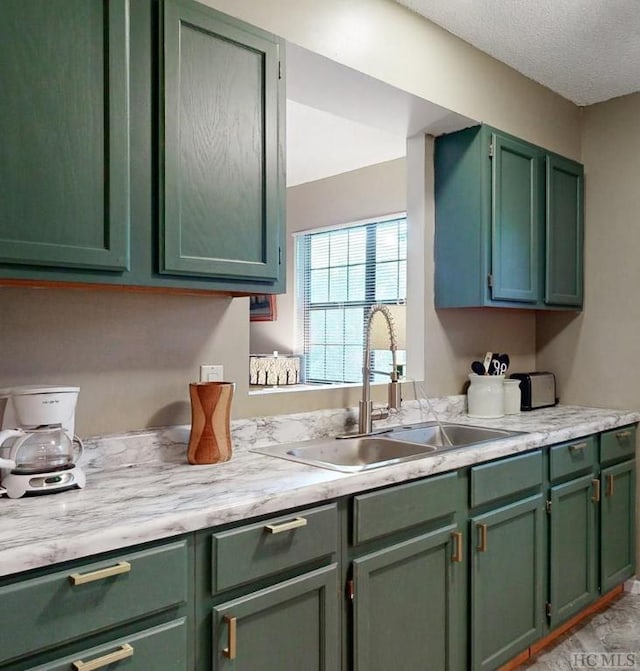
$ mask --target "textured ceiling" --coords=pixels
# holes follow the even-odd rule
[[[579,105],[587,105],[630,93],[640,91],[640,0],[396,0],[483,51]]]

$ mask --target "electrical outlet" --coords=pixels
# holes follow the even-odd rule
[[[200,382],[224,381],[224,365],[200,365]]]

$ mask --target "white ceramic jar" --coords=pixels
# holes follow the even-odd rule
[[[520,379],[504,379],[504,412],[506,415],[517,414],[521,411],[521,398]]]
[[[469,417],[484,418],[496,418],[504,416],[504,375],[478,375],[473,373],[469,375],[470,384],[467,394],[468,409],[467,413]]]

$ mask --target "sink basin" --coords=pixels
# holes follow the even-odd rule
[[[442,424],[427,423],[410,426],[395,428],[382,435],[374,435],[340,439],[319,439],[292,444],[279,445],[255,449],[251,451],[321,467],[346,472],[357,472],[435,455],[444,451],[462,448],[502,439],[522,433],[448,423]]]
[[[424,425],[405,427],[401,427],[392,431],[390,435],[394,439],[412,443],[434,446],[440,451],[444,449],[455,449],[501,439],[519,434],[519,432],[449,423],[429,423]]]
[[[342,470],[357,471],[421,457],[430,452],[435,451],[437,447],[414,442],[409,443],[385,437],[372,436],[350,439],[333,440],[310,446],[303,445],[286,450],[286,455],[308,463],[314,462],[323,466]]]

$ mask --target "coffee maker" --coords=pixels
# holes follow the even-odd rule
[[[75,420],[75,409],[79,391],[78,387],[21,386],[0,390],[0,472],[0,493],[15,499],[26,494],[43,494],[85,486],[85,474],[76,464],[83,452],[82,441],[74,434]]]

